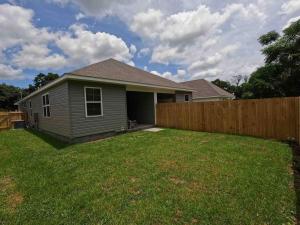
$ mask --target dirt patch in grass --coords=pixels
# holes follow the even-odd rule
[[[186,183],[186,181],[178,177],[173,176],[172,178],[171,176],[169,180],[173,183],[177,185],[182,185]]]
[[[1,179],[0,180],[0,192],[2,192],[5,197],[6,201],[6,206],[8,211],[13,213],[20,204],[22,204],[22,203],[24,199],[23,195],[19,192],[16,191],[16,185],[14,181],[11,177],[6,176]]]
[[[22,194],[18,192],[13,192],[15,193],[11,193],[7,198],[7,204],[10,210],[11,211],[15,211],[17,207],[21,204],[22,204],[22,203],[24,199]]]
[[[209,192],[209,188],[208,187],[204,185],[199,182],[195,181],[193,181],[187,184],[187,188],[188,192],[193,193],[202,192],[207,193],[205,192]]]
[[[189,168],[189,166],[183,163],[176,160],[164,160],[159,162],[159,168],[164,171],[168,171],[168,170],[172,171],[176,170],[177,171],[187,171]]]
[[[7,176],[0,179],[0,191],[3,192],[7,192],[7,191],[15,188],[15,184],[13,180],[9,177]]]
[[[193,137],[187,136],[178,136],[174,138],[175,140],[180,142],[183,143],[189,143],[194,140]]]

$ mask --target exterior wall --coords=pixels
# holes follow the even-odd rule
[[[176,102],[185,102],[185,95],[187,95],[188,93],[189,97],[189,101],[192,101],[192,93],[190,92],[176,92],[176,96],[175,98]]]
[[[100,83],[91,83],[75,81],[69,81],[70,110],[71,126],[71,134],[72,138],[75,138],[102,133],[118,131],[127,130],[127,122],[126,99],[126,90],[125,86],[121,85],[115,85]],[[85,111],[84,86],[97,87],[102,88],[102,99],[103,115],[95,117],[86,117]]]
[[[42,130],[66,140],[76,139],[101,134],[117,132],[127,130],[127,108],[126,89],[125,85],[120,85],[103,83],[68,80],[39,93],[30,98],[25,101],[25,104],[21,103],[18,108],[27,113],[29,124],[37,127],[34,120],[34,115],[38,114],[38,128]],[[102,99],[103,115],[95,117],[86,117],[85,112],[84,86],[95,87],[100,87],[102,90]],[[139,92],[143,95],[139,101],[145,104],[139,106],[136,104],[137,109],[141,115],[143,120],[146,119],[143,123],[155,124],[154,92]],[[48,118],[43,116],[42,96],[47,93],[49,94],[50,110],[50,117]],[[192,96],[191,92],[176,92],[175,96],[176,102],[184,102],[184,94],[189,94],[191,100]],[[31,101],[32,108],[30,110],[29,103]]]
[[[28,121],[30,125],[34,126],[34,114],[38,112],[38,128],[42,130],[69,138],[71,133],[70,127],[69,108],[68,81],[58,85],[36,95],[31,98],[26,100],[26,106],[25,108],[21,102],[20,109],[28,114]],[[46,119],[43,115],[42,100],[42,95],[46,93],[50,94],[49,95],[50,109],[50,117]],[[32,110],[30,110],[29,105],[30,100],[32,106]]]
[[[221,98],[223,97],[219,97],[217,98],[205,98],[193,99],[193,102],[201,102],[216,101],[231,100],[233,99],[231,98],[223,98],[225,97]]]

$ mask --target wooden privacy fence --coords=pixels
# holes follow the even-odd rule
[[[13,127],[12,126],[13,121],[24,120],[26,120],[26,115],[22,112],[0,112],[0,131],[5,129],[9,129]]]
[[[300,143],[300,97],[291,97],[287,98],[258,99],[252,100],[232,100],[213,102],[170,103],[165,103],[157,104],[156,111],[156,126],[182,129],[198,131],[215,132],[255,136],[265,138],[272,138],[280,140],[286,140],[293,139]]]

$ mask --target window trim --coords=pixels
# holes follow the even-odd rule
[[[84,94],[85,110],[85,116],[86,118],[95,117],[102,117],[104,113],[103,112],[103,102],[102,93],[102,89],[101,87],[85,86],[84,87]],[[86,98],[86,89],[99,89],[100,91],[100,93],[101,101],[87,101]],[[99,115],[90,115],[90,117],[87,113],[87,103],[101,103],[101,114]]]
[[[43,117],[46,118],[50,118],[51,116],[51,106],[50,101],[49,92],[48,92],[42,95],[42,107],[43,111],[42,109]],[[44,108],[47,108],[45,107],[49,107],[49,113],[50,115],[49,116],[45,116],[44,113]],[[45,96],[48,95],[48,99],[49,103],[44,105],[43,97]]]
[[[190,97],[189,94],[184,94],[184,100],[185,102],[189,102],[190,101]],[[186,96],[188,96],[188,100],[186,100]]]

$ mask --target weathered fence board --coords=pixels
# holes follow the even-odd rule
[[[294,139],[300,144],[300,97],[292,97],[288,98],[257,99],[253,100],[233,100],[214,102],[201,102],[179,103],[161,103],[156,106],[157,126],[166,127],[190,130],[199,131],[216,132],[245,135],[282,140]]]
[[[24,120],[26,120],[26,115],[22,112],[0,112],[0,130],[8,129],[12,128],[12,125],[13,121]]]

